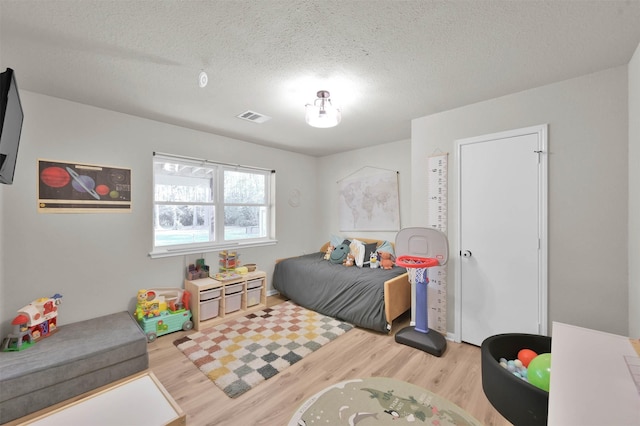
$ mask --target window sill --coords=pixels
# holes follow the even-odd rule
[[[249,248],[256,247],[269,246],[277,244],[277,240],[261,240],[263,241],[251,242],[240,242],[211,246],[201,246],[195,247],[177,248],[155,249],[148,254],[151,259],[160,258],[205,253],[217,251]]]

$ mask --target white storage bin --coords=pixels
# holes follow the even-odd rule
[[[263,281],[262,279],[256,279],[248,281],[247,285],[247,289],[249,290],[262,287]]]
[[[236,293],[242,292],[244,283],[239,283],[237,284],[236,284],[225,286],[225,295],[228,295]]]
[[[247,295],[247,307],[255,306],[256,305],[260,303],[262,295],[262,289],[260,284],[260,287],[248,290]]]
[[[226,295],[225,298],[225,313],[229,313],[237,311],[241,309],[242,292],[235,292],[237,293]],[[242,290],[242,284],[241,287]]]
[[[200,321],[211,319],[217,317],[219,314],[220,301],[221,299],[220,297],[200,302]]]
[[[200,292],[200,300],[203,301],[210,300],[215,298],[219,298],[221,295],[221,289],[219,288],[214,288],[216,289],[205,290]]]

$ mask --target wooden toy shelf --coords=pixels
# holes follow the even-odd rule
[[[223,322],[228,319],[266,308],[267,297],[266,293],[267,285],[266,273],[262,271],[254,271],[228,281],[219,281],[212,278],[204,278],[192,280],[185,280],[185,288],[191,295],[190,307],[193,317],[194,329],[197,330]]]

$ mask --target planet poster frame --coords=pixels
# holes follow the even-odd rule
[[[38,212],[43,213],[130,213],[132,208],[131,189],[131,169],[126,168],[84,163],[70,162],[42,159],[37,159],[37,168]]]

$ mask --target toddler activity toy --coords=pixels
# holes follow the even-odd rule
[[[158,337],[173,332],[183,330],[185,331],[193,329],[192,315],[189,307],[190,293],[180,288],[160,288],[156,289],[142,289],[138,291],[136,309],[134,316],[140,325],[147,337],[148,342],[153,342]]]
[[[18,310],[18,314],[12,321],[13,331],[2,341],[2,351],[19,351],[29,347],[38,340],[48,336],[57,330],[58,305],[61,303],[62,295],[56,294],[49,298],[45,297],[37,299]]]
[[[440,231],[432,228],[415,228],[405,228],[398,232],[395,245],[397,254],[396,265],[407,269],[412,289],[413,306],[411,325],[397,332],[395,336],[396,342],[407,345],[439,357],[443,354],[446,348],[446,338],[438,332],[428,328],[428,303],[427,298],[428,268],[445,265],[448,260],[448,241],[446,235]]]

